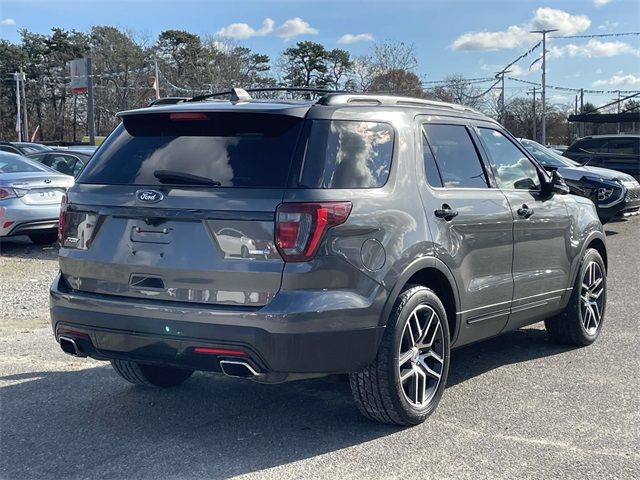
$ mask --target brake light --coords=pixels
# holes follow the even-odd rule
[[[0,188],[0,200],[5,199],[12,198],[17,196],[12,188]]]
[[[283,203],[278,206],[276,214],[276,243],[278,250],[285,261],[294,262],[308,261],[313,257],[326,231],[330,228],[344,223],[349,216],[352,206],[352,202],[323,202],[319,203]]]
[[[173,121],[191,121],[196,120],[205,121],[209,119],[207,115],[201,112],[175,112],[169,114],[169,119]]]
[[[58,230],[58,242],[61,248],[63,247],[64,241],[64,230],[66,221],[67,211],[67,195],[63,194],[60,207],[59,221]]]

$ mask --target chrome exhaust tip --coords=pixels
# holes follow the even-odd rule
[[[245,361],[231,360],[221,360],[219,364],[222,371],[226,376],[240,378],[250,378],[262,375],[257,371],[249,364]]]
[[[84,356],[80,351],[74,339],[69,337],[59,336],[59,341],[61,348],[64,352],[70,355],[78,357]]]

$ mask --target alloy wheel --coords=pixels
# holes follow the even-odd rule
[[[416,307],[409,316],[403,331],[399,349],[398,364],[399,377],[403,394],[407,402],[416,407],[425,407],[435,395],[438,390],[445,364],[444,351],[445,346],[443,329],[440,317],[433,308],[425,304]]]
[[[596,261],[591,261],[586,267],[581,286],[581,316],[584,328],[587,334],[591,335],[595,334],[601,322],[604,308],[604,283],[603,279],[604,275],[601,267]]]

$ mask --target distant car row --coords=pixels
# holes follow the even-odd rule
[[[632,175],[611,169],[591,166],[590,164],[583,165],[535,142],[527,139],[520,139],[521,143],[538,162],[548,171],[557,170],[562,176],[569,187],[572,193],[591,198],[596,206],[600,220],[603,224],[620,215],[635,214],[640,211],[640,184]]]
[[[0,142],[0,151],[22,155],[37,161],[61,173],[77,177],[80,172],[95,150],[96,147],[82,145],[69,147],[51,147],[37,143],[25,142]]]

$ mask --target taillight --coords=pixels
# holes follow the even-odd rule
[[[322,238],[327,229],[344,223],[349,216],[352,206],[351,202],[323,202],[319,203],[283,203],[278,206],[276,214],[276,244],[279,251],[285,261],[294,262],[308,261],[314,256]]]
[[[63,194],[60,207],[59,221],[58,230],[58,244],[62,247],[64,243],[64,229],[66,221],[67,209],[67,195]]]
[[[17,196],[13,189],[9,188],[0,188],[0,200],[5,199],[12,198]]]

